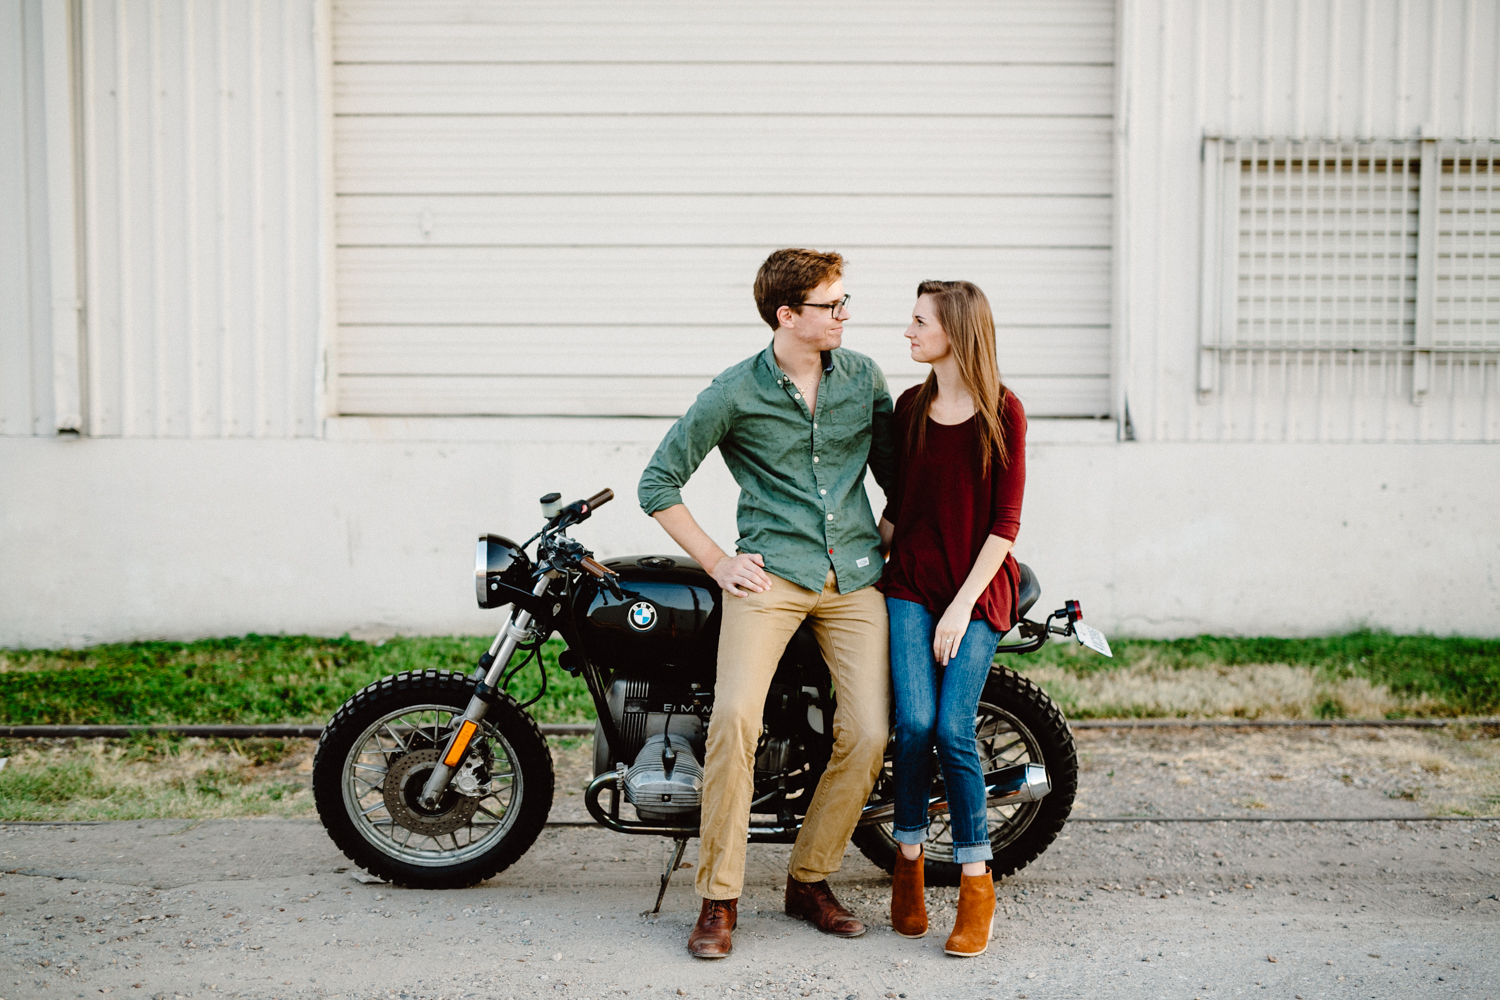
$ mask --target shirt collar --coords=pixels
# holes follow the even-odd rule
[[[774,338],[760,356],[761,361],[774,380],[780,380],[784,375],[774,354]],[[822,369],[823,375],[829,375],[835,372],[838,366],[838,349],[821,352]]]

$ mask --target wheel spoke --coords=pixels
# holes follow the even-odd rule
[[[386,731],[397,745],[403,752],[409,752],[409,748],[407,744],[391,727],[388,722],[384,726]]]

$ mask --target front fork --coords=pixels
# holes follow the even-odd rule
[[[494,690],[520,641],[529,635],[528,628],[533,616],[518,606],[497,635],[488,652],[490,667],[445,746],[444,751],[422,789],[419,799],[422,808],[436,812],[440,797],[461,762],[490,705]],[[532,593],[539,598],[544,593],[557,572],[549,570],[537,583]]]

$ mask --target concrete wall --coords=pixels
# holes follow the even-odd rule
[[[483,530],[525,537],[538,524],[535,497],[555,488],[574,498],[611,486],[621,498],[576,532],[602,556],[675,551],[667,537],[634,505],[634,484],[666,421],[643,421],[516,423],[514,440],[432,441],[412,422],[344,426],[329,440],[5,439],[0,448],[0,646],[36,646],[277,632],[360,635],[478,633],[498,628],[498,616],[475,607],[472,585],[472,541]],[[1048,611],[1070,597],[1082,600],[1088,620],[1113,635],[1174,636],[1199,632],[1310,635],[1368,626],[1404,631],[1500,636],[1500,520],[1493,515],[1500,475],[1494,463],[1475,463],[1473,447],[1445,445],[1291,445],[1087,442],[1077,429],[1041,426],[1029,449],[1029,483],[1017,554],[1039,573]],[[722,546],[733,544],[734,485],[715,455],[688,488],[687,501]]]

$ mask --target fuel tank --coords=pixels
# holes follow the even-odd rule
[[[641,677],[697,682],[712,686],[721,620],[721,589],[700,566],[683,556],[646,555],[609,560],[604,564],[618,574],[617,581],[623,596],[617,598],[601,587],[579,595],[588,605],[577,610],[580,635],[588,659],[610,672],[624,670]]]

